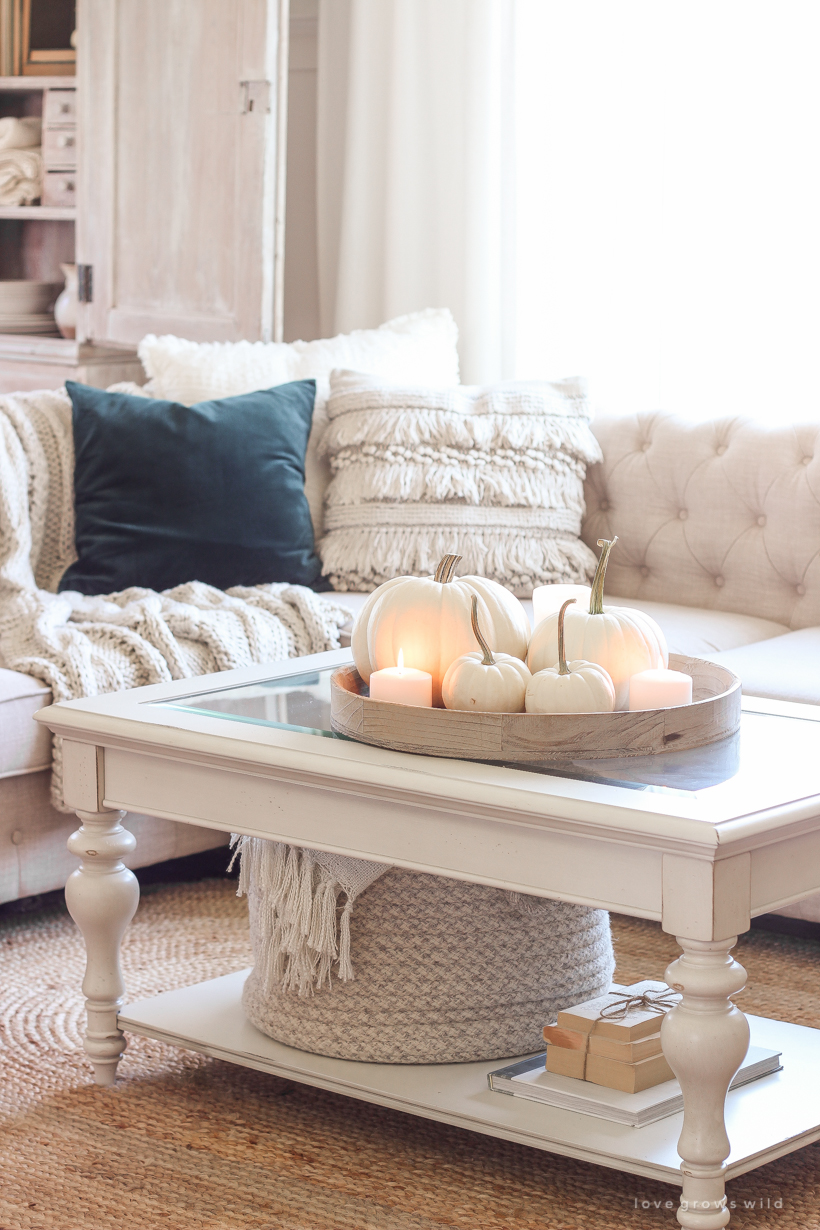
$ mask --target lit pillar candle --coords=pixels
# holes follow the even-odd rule
[[[666,669],[652,669],[635,674],[630,678],[629,689],[629,710],[643,710],[656,709],[686,705],[692,703],[692,677],[684,673]]]
[[[403,651],[399,649],[397,666],[374,671],[370,677],[370,699],[386,701],[408,705],[428,707],[432,707],[432,674],[417,669],[404,667],[403,658]]]
[[[585,611],[589,609],[591,590],[590,586],[571,584],[553,584],[534,587],[532,596],[533,612],[533,628],[549,614],[559,611],[564,602],[571,598],[575,599],[578,605],[578,609]]]

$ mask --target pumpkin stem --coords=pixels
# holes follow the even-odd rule
[[[616,535],[612,540],[598,540],[598,546],[602,548],[595,575],[592,583],[589,611],[590,615],[603,614],[603,601],[604,579],[610,553],[618,539]]]
[[[436,568],[434,576],[434,580],[442,584],[446,584],[452,581],[455,568],[462,557],[456,554],[448,554],[443,557]]]
[[[576,603],[576,599],[572,598],[564,602],[560,610],[558,618],[558,657],[559,675],[567,675],[571,673],[568,668],[565,656],[564,633],[564,627],[565,613],[570,604]]]
[[[478,620],[478,605],[476,595],[472,595],[471,604],[471,621],[473,631],[480,648],[483,653],[482,665],[488,666],[493,665],[495,661],[491,650],[482,633]]]

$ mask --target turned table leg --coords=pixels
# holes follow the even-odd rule
[[[139,900],[139,882],[121,860],[135,849],[135,837],[122,827],[123,811],[95,812],[77,811],[83,826],[69,838],[68,849],[82,860],[79,868],[69,876],[65,892],[68,909],[83,935],[87,954],[87,964],[83,987],[87,1010],[87,1030],[84,1045],[93,1065],[96,1083],[111,1086],[115,1081],[117,1065],[127,1043],[116,1022],[125,991],[120,962],[120,946],[123,934],[134,914]]]
[[[661,1034],[663,1051],[682,1088],[684,1099],[684,1122],[677,1150],[682,1159],[683,1187],[677,1221],[688,1230],[715,1230],[726,1225],[731,1217],[725,1202],[725,1162],[731,1150],[724,1119],[725,1100],[729,1085],[745,1057],[750,1037],[747,1019],[728,997],[744,988],[747,972],[730,956],[736,937],[710,942],[677,937],[683,954],[666,969],[665,978],[672,989],[682,992],[683,999],[664,1019]]]

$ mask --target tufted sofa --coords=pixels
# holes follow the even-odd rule
[[[770,429],[738,417],[693,424],[670,416],[655,414],[596,421],[595,428],[605,460],[588,471],[585,495],[587,508],[582,535],[592,547],[600,537],[619,536],[618,548],[612,553],[607,576],[609,597],[656,612],[673,649],[717,659],[739,674],[747,694],[820,705],[820,426],[814,424]]]
[[[736,418],[694,424],[661,413],[621,418],[601,418],[593,425],[605,458],[587,472],[584,538],[593,549],[598,538],[619,536],[607,573],[608,600],[646,610],[662,625],[672,650],[722,661],[740,675],[747,693],[781,700],[820,704],[820,424],[770,429]],[[52,809],[48,800],[50,748],[46,731],[30,719],[49,700],[48,691],[34,679],[0,668],[0,902],[62,886],[75,863],[64,847],[74,821]],[[224,839],[212,832],[145,817],[129,817],[142,863],[156,862],[208,848]],[[820,896],[782,912],[820,922]],[[356,612],[367,596],[349,593],[344,602]]]

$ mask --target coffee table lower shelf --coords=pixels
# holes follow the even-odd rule
[[[446,1065],[389,1065],[346,1061],[310,1054],[275,1042],[249,1024],[241,1008],[241,993],[248,969],[124,1006],[118,1024],[125,1030],[284,1078],[485,1134],[670,1183],[681,1184],[676,1144],[681,1130],[682,1113],[639,1129],[493,1092],[487,1087],[487,1074],[510,1060]],[[726,1105],[726,1125],[732,1145],[727,1178],[735,1177],[820,1138],[820,1030],[749,1015],[753,1044],[783,1051],[783,1070],[729,1093]]]

